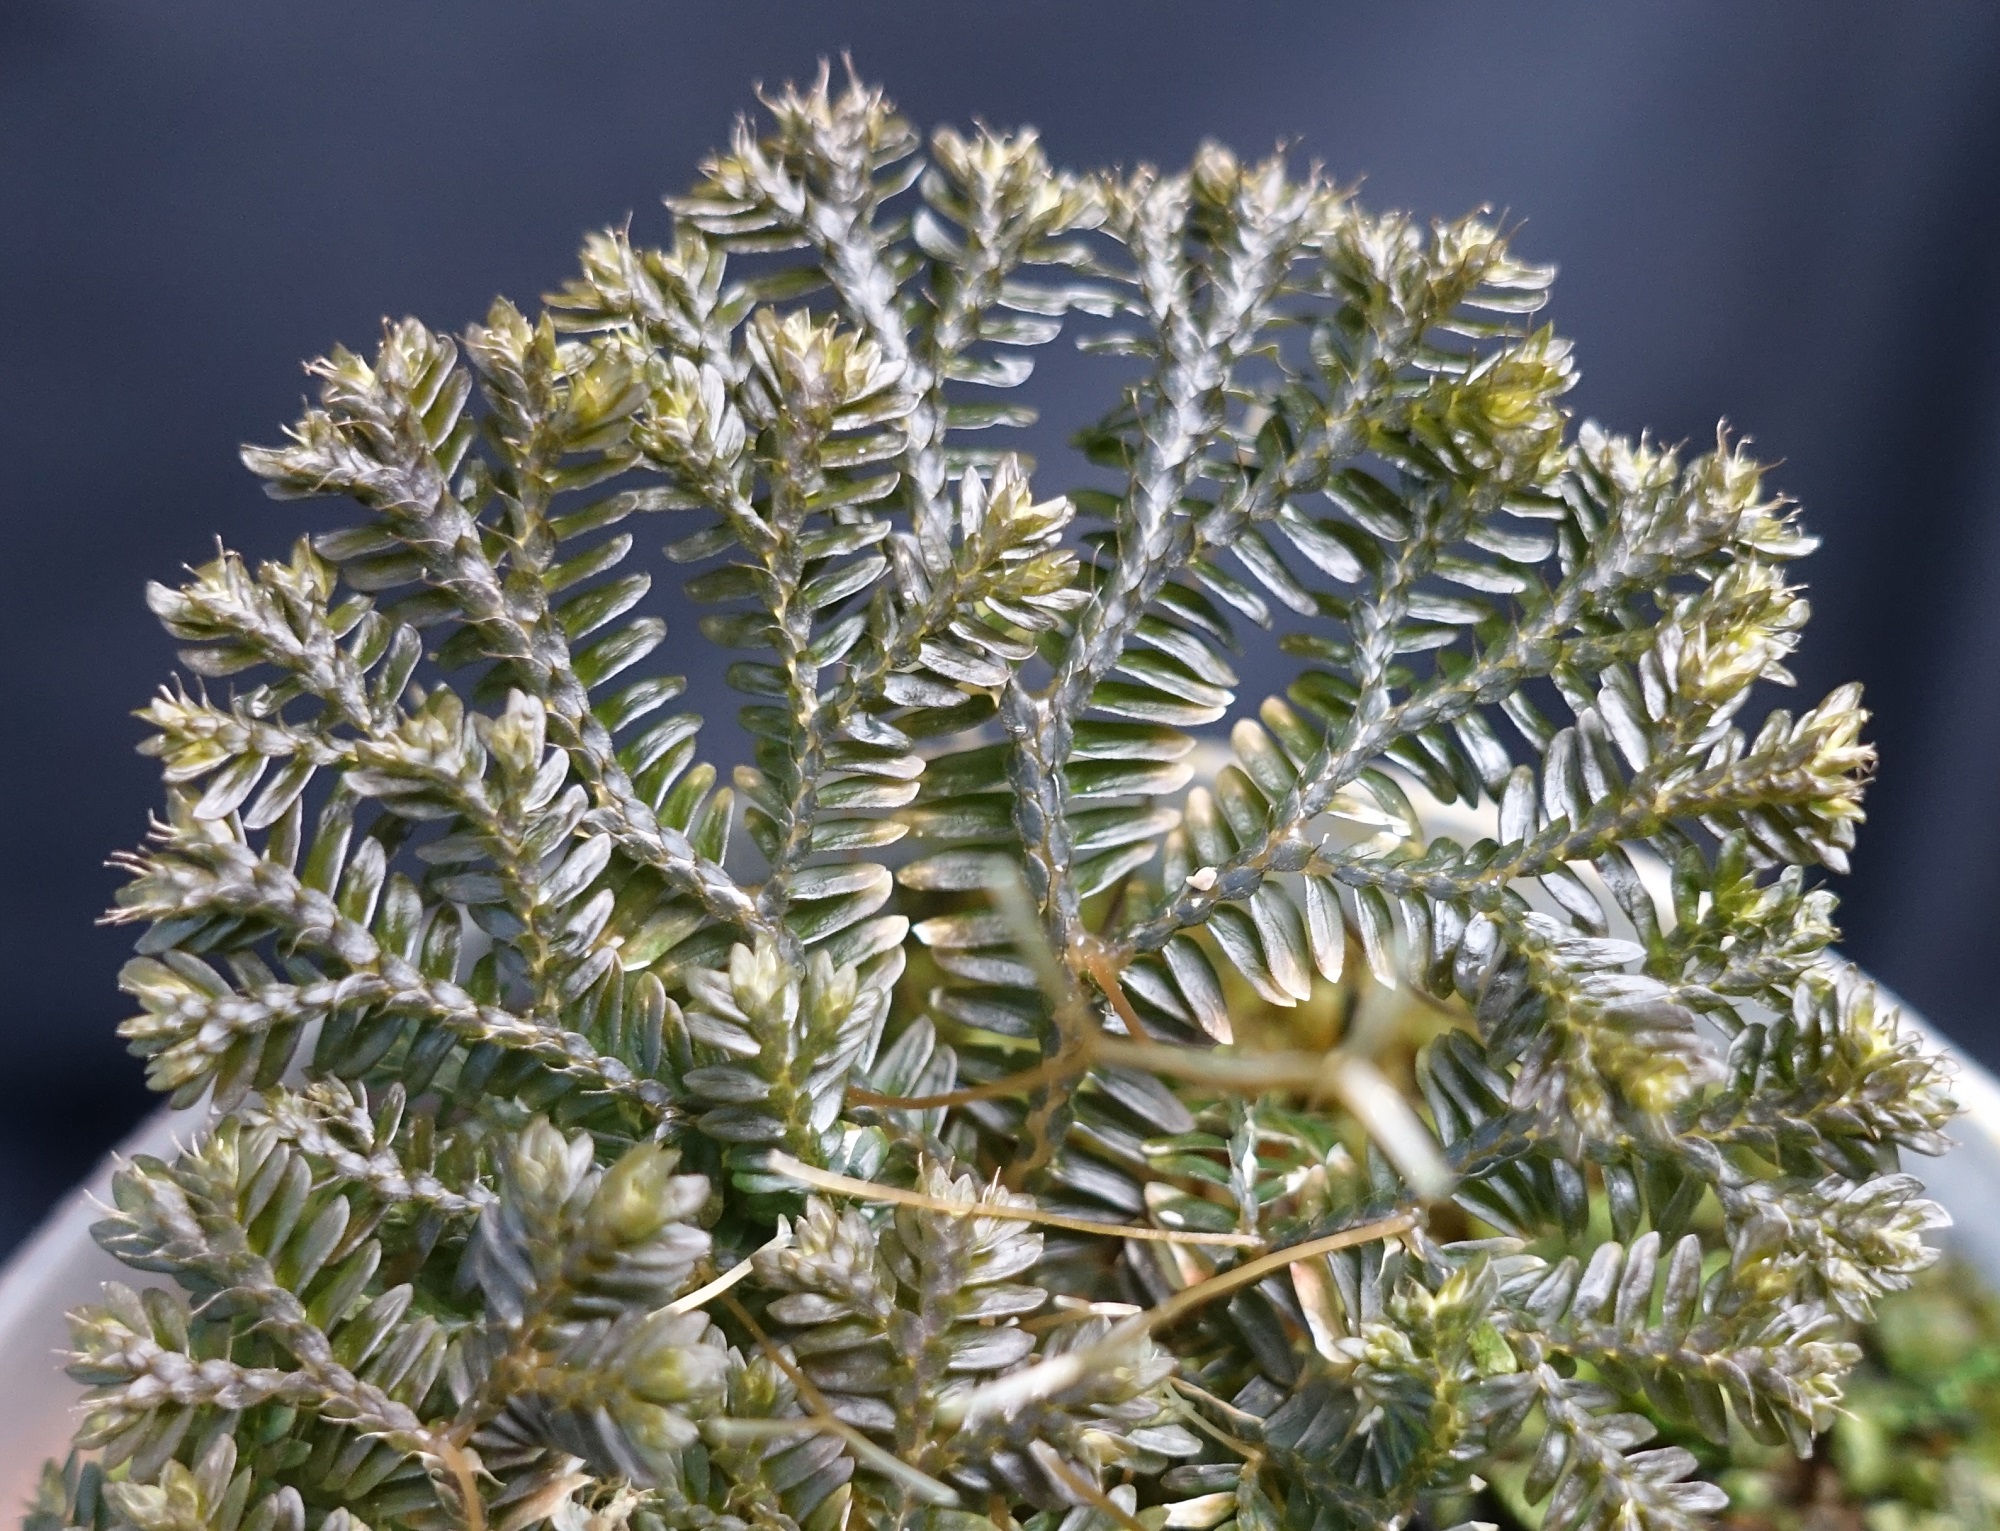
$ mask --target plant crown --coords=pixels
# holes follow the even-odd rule
[[[1683,1531],[1722,1503],[1681,1447],[1647,1447],[1657,1417],[1809,1448],[1855,1355],[1837,1330],[1933,1258],[1921,1236],[1942,1221],[1898,1158],[1943,1147],[1944,1075],[1870,986],[1830,957],[1832,901],[1810,870],[1844,868],[1870,763],[1855,689],[1737,726],[1758,681],[1781,681],[1807,612],[1786,567],[1812,544],[1737,444],[1693,457],[1568,421],[1569,348],[1531,320],[1551,281],[1488,222],[1371,214],[1323,176],[1205,146],[1187,171],[1057,172],[1032,132],[917,135],[876,90],[822,79],[769,97],[671,208],[670,244],[600,232],[538,317],[502,301],[456,341],[408,319],[313,364],[319,396],[279,445],[244,452],[275,497],[344,496],[362,517],[257,567],[229,551],[150,598],[192,674],[145,709],[168,798],[112,917],[141,927],[124,1033],[175,1105],[213,1108],[178,1156],[124,1164],[98,1239],[153,1282],[75,1314],[75,1375],[91,1387],[75,1458],[50,1470],[30,1525],[145,1531],[761,1531],[1393,1528],[1465,1514],[1501,1453],[1533,1451],[1523,1491],[1550,1531]],[[635,543],[667,524],[706,638],[730,650],[752,759],[721,785],[662,651]],[[1087,485],[1046,495],[1005,445],[1036,348],[1071,326],[1121,402],[1081,433]],[[1237,626],[1275,627],[1295,665],[1282,694],[1236,709]]]

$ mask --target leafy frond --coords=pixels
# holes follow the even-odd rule
[[[675,1312],[670,1305],[710,1246],[709,1235],[688,1223],[709,1198],[704,1177],[674,1174],[678,1155],[646,1143],[631,1149],[607,1169],[597,1170],[595,1144],[586,1132],[569,1138],[538,1118],[521,1131],[504,1163],[498,1196],[486,1206],[467,1249],[465,1273],[483,1299],[485,1324],[462,1339],[451,1360],[451,1383],[463,1421],[480,1423],[483,1454],[497,1458],[550,1445],[574,1453],[600,1474],[646,1481],[696,1436],[695,1417],[720,1401],[726,1370],[725,1351],[702,1312]]]

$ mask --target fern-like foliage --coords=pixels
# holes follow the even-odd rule
[[[1877,992],[1837,961],[1823,869],[1843,868],[1871,760],[1854,691],[1754,720],[1806,619],[1787,566],[1812,544],[1736,443],[1695,456],[1569,422],[1567,346],[1531,321],[1551,281],[1488,222],[1371,214],[1321,175],[1205,147],[1187,171],[1058,172],[1031,132],[918,135],[875,90],[825,79],[769,97],[671,208],[667,245],[605,231],[538,316],[501,303],[456,341],[410,320],[314,364],[320,395],[280,445],[244,454],[275,497],[344,497],[360,518],[257,567],[228,552],[150,598],[192,673],[145,709],[168,798],[113,916],[141,927],[125,1034],[174,1103],[211,1112],[176,1159],[123,1166],[99,1239],[154,1283],[78,1311],[75,1374],[91,1389],[76,1459],[50,1470],[32,1525],[146,1531],[735,1531],[1391,1528],[1461,1512],[1497,1462],[1521,1459],[1549,1531],[1689,1531],[1721,1502],[1652,1421],[1810,1444],[1854,1355],[1839,1329],[1925,1264],[1938,1217],[1900,1161],[1943,1146],[1945,1079]],[[648,549],[663,538],[744,702],[750,757],[722,780],[664,670]],[[1006,445],[1039,347],[1065,331],[1106,362],[1113,409],[1081,430],[1085,480],[1056,495]],[[1297,666],[1281,692],[1238,706],[1240,626],[1272,627]]]

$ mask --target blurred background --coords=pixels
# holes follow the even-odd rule
[[[665,0],[348,0],[336,7],[247,0],[0,0],[0,952],[0,1252],[12,1246],[149,1103],[112,1030],[127,1008],[114,983],[132,934],[93,925],[119,882],[104,857],[139,840],[159,789],[132,713],[170,672],[173,648],[143,607],[143,583],[208,557],[215,535],[253,558],[283,553],[302,526],[297,508],[268,503],[235,460],[239,442],[275,440],[305,387],[297,364],[338,341],[370,346],[384,313],[457,329],[503,291],[525,304],[568,274],[581,232],[634,216],[637,233],[663,237],[659,193],[680,189],[760,81],[779,84],[843,49],[918,122],[1036,123],[1058,163],[1183,162],[1205,135],[1255,154],[1282,140],[1383,206],[1451,216],[1489,202],[1523,224],[1518,247],[1562,267],[1551,317],[1579,346],[1578,414],[1701,447],[1722,417],[1751,436],[1826,545],[1802,567],[1817,611],[1798,668],[1804,703],[1849,677],[1865,681],[1883,760],[1853,873],[1838,882],[1848,949],[1977,1057],[2000,1064],[2000,1031],[1987,976],[2000,851],[2000,6],[1910,3],[1345,4],[1079,0],[683,4]],[[720,720],[735,706],[696,657],[692,704]],[[1043,439],[1043,488],[1062,487],[1055,436]]]

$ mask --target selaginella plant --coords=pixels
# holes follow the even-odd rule
[[[1684,1531],[1722,1502],[1650,1420],[1810,1446],[1856,1353],[1837,1330],[1932,1259],[1921,1235],[1941,1222],[1898,1156],[1938,1151],[1951,1108],[1940,1067],[1830,949],[1832,902],[1813,869],[1844,867],[1870,762],[1855,691],[1739,724],[1761,681],[1781,682],[1807,611],[1786,570],[1811,542],[1737,445],[1695,456],[1569,424],[1567,346],[1531,321],[1550,281],[1489,222],[1372,214],[1322,176],[1205,147],[1186,172],[1057,172],[1031,132],[917,135],[875,90],[821,80],[736,129],[651,248],[608,230],[536,318],[503,301],[455,342],[411,319],[312,365],[320,396],[279,445],[244,454],[276,498],[345,498],[360,518],[257,567],[228,552],[150,598],[192,673],[145,710],[168,798],[113,916],[142,928],[124,1033],[177,1106],[211,1105],[177,1157],[125,1164],[97,1238],[149,1281],[77,1313],[74,1374],[90,1387],[76,1457],[49,1471],[31,1525],[158,1531],[724,1531],[1391,1528],[1476,1515],[1492,1464],[1532,1454],[1522,1494],[1552,1531]],[[750,760],[719,786],[630,554],[663,537],[740,692]],[[1033,418],[1012,392],[1068,324],[1108,380],[1072,494],[1045,493],[994,436]],[[1280,692],[1238,709],[1237,632],[1279,629]]]

